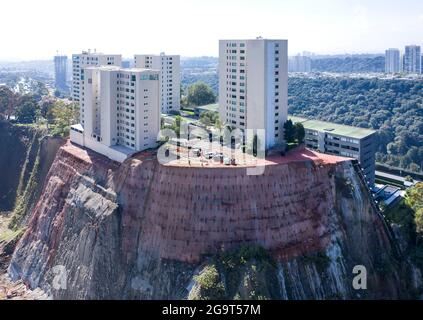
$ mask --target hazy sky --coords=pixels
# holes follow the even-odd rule
[[[122,53],[126,58],[136,53],[158,53],[162,51],[179,54],[185,56],[218,55],[218,40],[228,38],[253,38],[260,36],[267,38],[281,38],[289,40],[289,53],[294,54],[301,51],[310,51],[320,53],[382,52],[387,47],[402,47],[406,44],[414,43],[423,45],[423,0],[237,0],[84,0],[3,0],[0,7],[0,23],[1,37],[0,60],[50,59],[57,50],[67,55],[91,48],[106,53]]]

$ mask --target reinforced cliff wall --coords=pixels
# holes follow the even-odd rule
[[[92,152],[67,144],[59,150],[29,224],[28,229],[18,245],[9,268],[9,274],[15,279],[23,278],[32,288],[40,287],[56,298],[94,298],[167,299],[188,298],[192,290],[199,290],[192,283],[194,275],[201,271],[208,260],[207,256],[229,251],[244,246],[259,246],[268,251],[276,262],[269,271],[273,276],[263,280],[274,289],[265,290],[270,298],[343,298],[374,297],[397,298],[403,294],[403,286],[400,282],[401,268],[395,265],[391,247],[383,224],[373,210],[370,200],[350,161],[343,159],[318,155],[301,150],[289,161],[270,161],[263,176],[247,176],[245,168],[199,168],[164,166],[158,163],[154,153],[143,153],[121,165]],[[363,293],[354,292],[351,287],[352,269],[355,264],[364,264],[370,269],[369,280],[373,289]],[[66,270],[67,286],[57,291],[52,285],[57,265]],[[230,298],[245,291],[232,286],[225,297]],[[390,273],[380,272],[377,263],[389,266]]]

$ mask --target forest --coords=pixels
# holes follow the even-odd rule
[[[385,56],[371,57],[349,56],[351,57],[330,57],[319,59],[312,59],[312,72],[324,72],[347,73],[356,73],[379,72],[384,72],[385,66]]]
[[[421,172],[423,165],[423,80],[395,80],[350,78],[344,77],[322,77],[314,78],[297,76],[289,78],[289,113],[295,115],[316,119],[377,130],[377,146],[376,161],[391,166],[410,170],[414,172]]]

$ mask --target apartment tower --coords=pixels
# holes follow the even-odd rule
[[[401,61],[400,49],[391,48],[385,51],[385,73],[390,73],[392,74],[401,72],[401,65],[400,61]]]
[[[58,55],[54,57],[55,73],[55,86],[56,90],[67,92],[68,91],[67,80],[67,63],[68,61],[67,56],[65,56]]]
[[[85,78],[84,73],[84,68],[88,67],[97,66],[121,66],[122,60],[121,55],[104,54],[95,52],[85,51],[80,54],[72,54],[72,91],[71,96],[74,101],[79,103],[80,109],[80,121],[83,127],[85,124],[85,106],[82,88],[81,87]]]
[[[266,139],[266,149],[282,145],[284,141],[284,131],[283,126],[287,119],[288,64],[288,40],[273,40],[258,38],[253,40],[220,40],[219,47],[219,110],[222,121],[229,126],[243,130],[248,129],[265,129]]]
[[[408,73],[417,74],[421,73],[421,47],[416,45],[410,45],[405,47],[404,58],[404,72]]]
[[[134,55],[134,63],[136,68],[143,68],[156,70],[160,70],[161,92],[161,105],[162,113],[166,114],[172,111],[180,111],[180,55],[165,55],[165,53],[161,53],[160,55]]]

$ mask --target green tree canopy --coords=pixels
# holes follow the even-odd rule
[[[34,123],[36,120],[38,105],[36,101],[33,96],[27,95],[25,95],[20,98],[17,104],[15,115],[16,114],[17,122],[27,124]]]
[[[295,128],[292,121],[291,120],[287,120],[284,125],[285,140],[289,143],[294,142],[296,137],[295,134]]]
[[[16,96],[12,90],[5,86],[0,86],[0,118],[9,118],[10,115],[12,115],[15,107],[16,101]]]
[[[211,126],[216,124],[217,121],[219,121],[219,114],[218,112],[210,111],[206,111],[202,113],[200,117],[200,122],[207,126]]]
[[[74,103],[69,104],[59,100],[54,103],[54,104],[51,110],[53,120],[52,131],[53,135],[59,135],[57,136],[67,137],[69,134],[71,125],[77,122],[77,116],[78,114],[76,106]]]
[[[188,92],[187,96],[188,104],[191,106],[201,106],[213,103],[215,103],[216,99],[216,97],[211,87],[206,84],[202,82],[198,82],[194,84],[189,86],[187,90]]]
[[[300,145],[302,143],[304,142],[305,135],[305,131],[304,126],[300,123],[296,123],[294,126],[295,133],[295,137]]]

